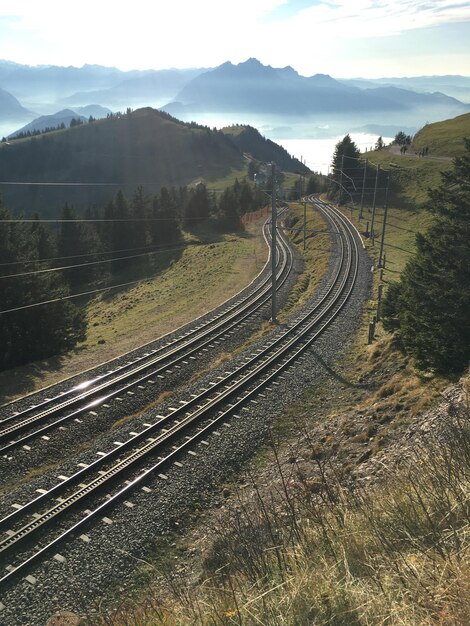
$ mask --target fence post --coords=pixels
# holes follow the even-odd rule
[[[377,310],[377,320],[380,320],[381,308],[382,299],[383,291],[383,284],[380,284],[378,287],[378,291]]]
[[[368,344],[369,346],[373,341],[375,333],[375,321],[373,320],[369,322]]]

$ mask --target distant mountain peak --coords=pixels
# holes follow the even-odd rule
[[[317,73],[310,77],[311,80],[315,80],[318,83],[322,83],[322,82],[326,84],[333,82],[338,82],[328,74],[318,73]]]

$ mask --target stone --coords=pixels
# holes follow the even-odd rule
[[[71,612],[64,610],[57,610],[52,617],[50,617],[46,623],[46,626],[84,626],[85,624],[81,617]]]

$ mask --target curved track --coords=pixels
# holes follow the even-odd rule
[[[353,227],[339,211],[325,204],[318,204],[327,216],[338,238],[340,251],[331,281],[323,288],[319,299],[267,341],[264,346],[247,355],[243,363],[182,404],[164,416],[157,416],[155,422],[94,462],[54,486],[0,521],[0,527],[6,534],[0,544],[0,557],[5,567],[7,559],[11,559],[8,573],[0,579],[0,584],[7,584],[25,573],[48,553],[54,551],[59,544],[105,513],[151,475],[162,471],[168,463],[200,441],[216,426],[226,422],[280,376],[315,340],[335,318],[346,304],[355,285],[358,269],[358,247]],[[59,519],[63,530],[57,531]]]
[[[269,273],[254,287],[244,289],[229,305],[206,321],[189,330],[184,331],[180,336],[159,348],[152,349],[149,353],[121,365],[89,380],[19,411],[12,410],[11,414],[0,420],[0,455],[4,455],[55,428],[90,411],[100,405],[149,381],[154,377],[160,377],[172,367],[179,367],[189,359],[195,359],[197,354],[211,346],[228,332],[232,332],[240,325],[269,302],[271,290],[271,278]],[[293,258],[287,241],[281,236],[277,248],[277,290],[281,289],[292,270]],[[268,220],[264,226],[264,234],[266,241],[269,234],[270,224]],[[261,273],[269,266],[269,259]]]

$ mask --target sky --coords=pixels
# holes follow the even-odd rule
[[[252,57],[275,67],[291,66],[304,76],[325,72],[337,78],[458,74],[470,76],[470,1],[448,0],[184,0],[134,0],[82,0],[74,4],[64,4],[62,0],[0,0],[0,59],[31,65],[45,64],[80,67],[86,63],[118,67],[123,70],[201,67],[214,67],[226,61],[238,63]]]

